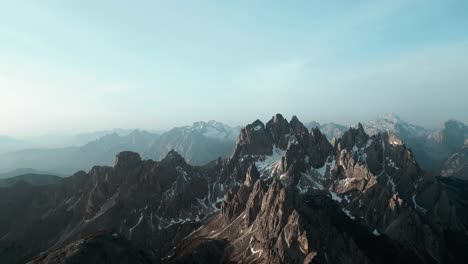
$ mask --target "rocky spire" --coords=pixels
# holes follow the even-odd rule
[[[186,161],[185,160],[178,152],[173,149],[171,149],[168,153],[165,158],[161,160],[161,163],[168,164],[173,164],[186,165]]]
[[[362,124],[360,123],[359,123],[357,128],[353,128],[353,127],[349,128],[349,130],[344,133],[341,139],[341,142],[344,147],[349,149],[354,147],[355,146],[360,147],[364,146],[369,138],[364,129]]]
[[[261,121],[257,119],[252,123],[241,129],[236,145],[234,152],[231,158],[237,158],[243,155],[271,155],[272,153],[273,141],[270,134],[266,131],[265,126]]]
[[[244,184],[249,187],[250,187],[258,180],[260,176],[258,171],[255,165],[255,163],[252,163],[249,167],[246,174],[246,178]]]
[[[300,122],[296,115],[293,115],[293,116],[290,121],[290,126],[293,133],[297,135],[303,134],[308,132],[307,128]]]
[[[280,114],[276,114],[276,115],[272,117],[270,121],[267,122],[266,127],[267,131],[271,134],[273,141],[275,145],[284,150],[287,146],[287,136],[290,132],[290,127],[288,121]]]

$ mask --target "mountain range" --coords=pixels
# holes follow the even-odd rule
[[[112,165],[115,153],[126,150],[137,152],[145,159],[161,160],[172,148],[180,153],[190,165],[202,165],[220,157],[224,158],[228,157],[234,148],[239,127],[231,127],[222,123],[214,121],[205,122],[201,121],[188,126],[177,127],[161,134],[138,130],[128,131],[124,130],[104,131],[80,134],[70,138],[81,139],[93,139],[85,144],[78,146],[71,146],[59,148],[44,148],[26,149],[0,154],[0,178],[22,175],[20,171],[31,170],[24,173],[30,173],[64,175],[70,175],[79,170],[88,170],[94,165]],[[381,132],[391,132],[398,136],[411,149],[422,168],[437,175],[452,175],[450,171],[461,171],[467,161],[465,153],[466,151],[465,142],[468,138],[467,126],[460,122],[453,120],[448,120],[439,129],[429,129],[407,123],[395,114],[388,114],[363,124],[364,130],[371,135]],[[309,129],[317,127],[327,138],[331,142],[340,137],[348,130],[348,126],[332,123],[325,123],[309,122],[304,125]],[[14,138],[3,137],[3,142],[18,142]],[[455,177],[464,177],[456,173]]]
[[[390,132],[395,134],[404,141],[407,146],[411,148],[419,164],[426,170],[438,175],[449,175],[441,172],[449,170],[445,166],[455,166],[455,163],[450,163],[449,159],[454,160],[453,155],[456,155],[461,165],[468,160],[462,155],[457,155],[457,153],[464,152],[466,148],[465,142],[468,140],[468,127],[461,122],[454,120],[449,120],[443,123],[442,126],[434,130],[427,129],[416,125],[409,124],[393,113],[364,125],[366,132],[370,134],[375,134],[379,132]],[[460,159],[464,160],[462,163]]]
[[[113,165],[115,154],[122,151],[128,150],[140,153],[145,158],[158,160],[164,157],[171,149],[175,149],[184,156],[189,163],[196,165],[200,165],[222,157],[227,157],[232,151],[234,147],[237,133],[239,128],[233,128],[215,121],[208,122],[197,122],[190,126],[178,127],[161,134],[138,130],[122,135],[115,132],[105,135],[82,146],[73,146],[60,148],[42,149],[28,149],[0,154],[0,171],[8,172],[23,168],[32,168],[39,171],[46,171],[58,175],[70,175],[79,170],[88,170],[94,165]],[[10,175],[15,176],[19,174],[9,173]]]
[[[25,139],[19,139],[11,137],[5,136],[0,136],[0,153],[12,152],[21,150],[26,149],[36,148],[44,149],[57,148],[70,147],[72,146],[77,147],[82,146],[88,143],[88,142],[96,140],[108,134],[116,133],[122,136],[128,134],[134,130],[128,129],[113,129],[111,130],[106,130],[82,133],[77,134],[75,135],[59,134],[44,135],[24,138]]]
[[[0,211],[9,213],[0,215],[0,263],[127,263],[129,259],[136,263],[465,263],[467,258],[468,234],[468,182],[452,176],[453,172],[464,174],[463,170],[446,170],[446,177],[438,177],[421,167],[412,149],[397,134],[403,131],[380,130],[367,134],[365,124],[349,128],[331,141],[316,127],[309,129],[294,116],[288,121],[279,113],[265,123],[258,120],[241,128],[229,156],[198,166],[191,165],[176,150],[169,150],[160,161],[144,160],[137,152],[125,151],[118,153],[113,166],[95,166],[88,172],[81,171],[56,183],[35,186],[22,180],[0,190]],[[438,133],[410,134],[458,151],[459,135],[464,128],[448,122]]]

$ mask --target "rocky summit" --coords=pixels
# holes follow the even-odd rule
[[[180,154],[171,149],[161,161],[143,160],[137,153],[125,151],[117,154],[114,167],[94,167],[88,172],[79,172],[52,185],[33,185],[22,181],[0,190],[0,209],[5,213],[0,215],[0,263],[141,263],[466,263],[468,243],[468,182],[451,176],[467,173],[457,165],[465,164],[464,148],[446,164],[444,178],[425,171],[416,160],[413,152],[395,132],[389,131],[367,134],[365,125],[360,124],[345,131],[332,141],[317,127],[307,128],[295,115],[289,121],[277,113],[267,123],[257,120],[240,129],[235,148],[229,158],[214,161],[202,166],[190,166]]]

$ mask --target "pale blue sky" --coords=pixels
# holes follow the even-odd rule
[[[0,0],[0,134],[14,135],[36,135],[50,133],[69,133],[118,127],[127,128],[159,129],[212,119],[235,125],[244,124],[258,118],[265,120],[278,111],[288,116],[296,113],[301,120],[333,121],[348,124],[367,120],[387,112],[394,112],[413,123],[434,126],[448,118],[456,118],[468,124],[468,1],[409,1],[143,1],[79,0],[10,1]]]

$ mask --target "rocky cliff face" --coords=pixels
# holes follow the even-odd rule
[[[221,213],[210,220],[181,243],[167,261],[175,263],[194,258],[195,249],[203,248],[202,241],[228,241],[218,247],[215,254],[221,259],[239,263],[402,263],[422,263],[422,259],[386,236],[370,232],[347,216],[333,200],[323,192],[316,191],[301,195],[292,185],[286,186],[274,178],[269,184],[257,179],[253,188],[246,185],[241,186],[237,193],[230,198],[226,197]],[[239,204],[240,200],[249,202]]]

